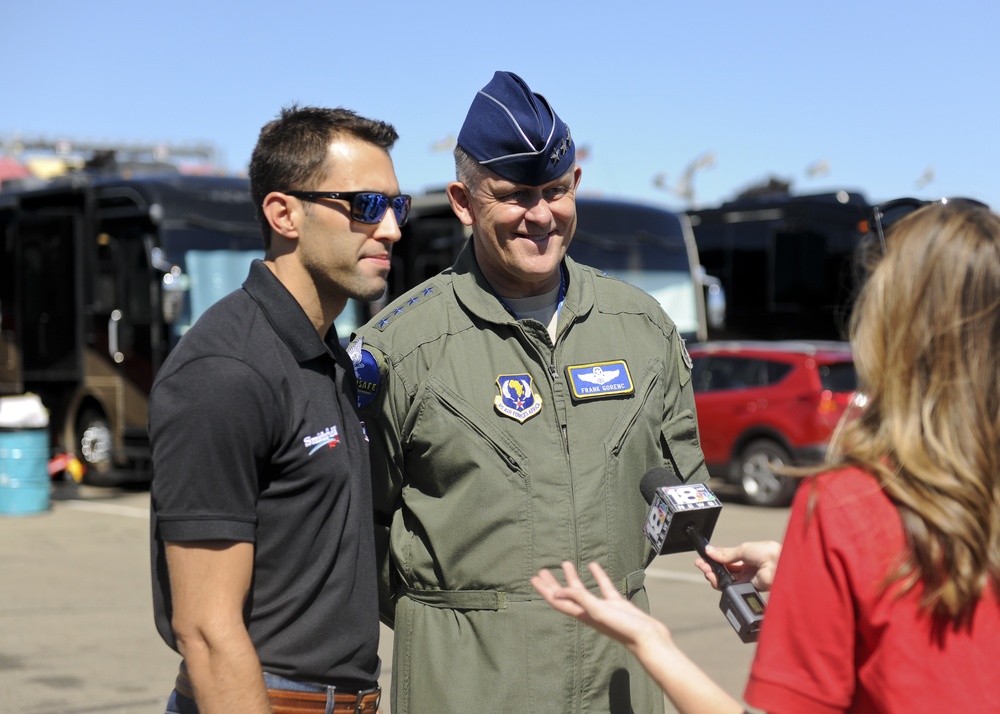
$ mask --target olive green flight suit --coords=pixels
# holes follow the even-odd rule
[[[359,391],[371,441],[378,547],[392,556],[382,562],[382,617],[394,630],[392,714],[469,714],[473,712],[662,712],[663,693],[621,645],[551,608],[528,582],[543,567],[559,570],[562,560],[573,560],[589,587],[596,586],[585,564],[598,560],[627,597],[648,611],[643,580],[653,553],[641,529],[649,511],[638,484],[651,467],[668,466],[686,481],[706,481],[707,473],[699,443],[688,356],[674,324],[647,293],[566,258],[564,267],[567,284],[554,346],[541,322],[515,320],[493,293],[478,268],[470,242],[452,268],[402,296],[359,331],[370,367],[367,380],[359,369]]]

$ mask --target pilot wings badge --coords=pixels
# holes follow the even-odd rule
[[[494,398],[494,406],[499,413],[522,423],[539,412],[542,406],[542,399],[540,395],[536,395],[532,388],[532,377],[527,374],[519,374],[515,375],[499,375],[496,381],[500,394]]]
[[[620,373],[619,369],[611,370],[604,370],[602,366],[594,366],[591,373],[580,372],[577,377],[582,381],[601,386],[618,377]]]

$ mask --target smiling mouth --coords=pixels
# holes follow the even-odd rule
[[[538,235],[519,233],[514,234],[516,237],[526,239],[531,241],[537,243],[544,241],[553,236],[553,232],[547,232],[547,233]]]

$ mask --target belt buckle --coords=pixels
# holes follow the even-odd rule
[[[363,714],[363,698],[371,694],[376,694],[375,711],[377,712],[379,707],[381,690],[379,686],[376,685],[375,687],[357,692],[354,707],[355,714]]]

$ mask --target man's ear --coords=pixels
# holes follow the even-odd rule
[[[454,213],[465,226],[471,227],[475,222],[475,216],[472,201],[471,193],[464,183],[458,182],[450,182],[445,189],[450,203]]]
[[[287,239],[297,239],[299,235],[299,223],[302,213],[301,204],[281,192],[271,192],[265,196],[262,206],[263,212],[274,232]]]

